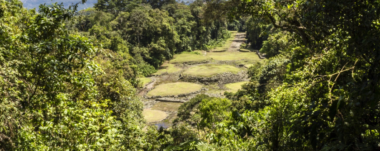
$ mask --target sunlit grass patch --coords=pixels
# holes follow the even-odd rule
[[[174,55],[174,57],[170,62],[174,64],[183,63],[200,63],[208,61],[210,58],[201,54],[204,52],[199,51],[195,51],[193,52],[183,52],[180,54],[178,54]]]
[[[244,64],[245,67],[248,68],[252,67],[254,64]]]
[[[219,46],[218,46],[213,49],[210,50],[213,52],[223,52],[228,50],[228,49],[231,45],[233,41],[234,40],[237,33],[237,31],[230,31],[231,35],[230,38],[227,39],[224,43]]]
[[[141,86],[139,87],[143,87],[152,81],[152,79],[150,78],[138,78],[139,82],[140,80]]]
[[[163,120],[169,115],[166,112],[157,110],[148,109],[144,109],[142,113],[147,123],[158,122]]]
[[[159,102],[155,104],[152,108],[154,110],[170,111],[172,111],[173,112],[178,110],[178,108],[184,103],[180,103],[166,102]]]
[[[182,69],[181,68],[176,66],[173,64],[165,64],[167,65],[163,65],[159,68],[162,68],[160,69],[155,73],[153,74],[156,75],[160,75],[166,73],[170,74],[173,73],[180,72]]]
[[[245,84],[249,82],[236,82],[238,83],[233,83],[227,84],[224,86],[230,90],[227,91],[232,92],[236,92],[243,87],[241,86]]]
[[[201,77],[208,77],[220,74],[229,72],[233,73],[237,73],[241,70],[239,68],[229,65],[208,64],[207,64],[203,64],[205,65],[200,65],[191,67],[182,74],[191,76],[196,77],[200,76]]]
[[[149,97],[154,96],[170,96],[183,94],[187,94],[192,93],[198,91],[202,89],[202,85],[197,84],[193,83],[183,82],[177,82],[175,83],[170,83],[162,84],[157,86],[152,90],[147,93],[148,98]]]
[[[260,61],[260,59],[256,53],[252,52],[223,52],[219,53],[209,53],[208,56],[215,60],[220,61],[230,61],[245,60],[256,61]]]

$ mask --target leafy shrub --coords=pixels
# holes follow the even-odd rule
[[[139,74],[140,75],[142,75],[146,77],[146,76],[150,76],[151,75],[157,71],[153,66],[146,63],[142,63],[140,64],[136,65],[138,66]]]
[[[191,116],[191,112],[196,108],[203,99],[209,99],[210,97],[208,95],[200,94],[186,102],[179,107],[177,115],[178,117],[179,118],[175,119],[174,124],[175,125],[180,122],[187,122],[193,124],[197,124],[193,121],[190,121]]]
[[[242,43],[240,46],[240,48],[246,48],[247,46],[247,44],[246,43]]]

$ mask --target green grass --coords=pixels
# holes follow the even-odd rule
[[[240,88],[241,90],[241,86],[249,82],[236,82],[238,83],[233,83],[227,84],[224,86],[230,90],[227,91],[232,92],[237,92]]]
[[[194,92],[201,90],[202,86],[202,85],[192,83],[184,82],[175,82],[177,83],[172,83],[162,84],[157,86],[152,90],[147,93],[147,96],[170,96],[175,95],[186,94]]]
[[[144,109],[142,113],[147,123],[158,122],[163,120],[168,116],[166,112],[157,110],[145,109]]]
[[[198,53],[198,54],[190,52],[182,52],[181,54],[177,54],[173,56],[175,57],[169,62],[176,64],[181,63],[199,63],[208,61],[210,58],[206,56],[203,55],[203,52],[199,51],[194,51]]]
[[[159,69],[156,73],[153,74],[156,75],[161,75],[165,73],[171,74],[172,73],[180,72],[182,69],[178,67],[177,67],[173,64],[168,64],[164,65],[160,66],[162,67],[159,67],[163,69]]]
[[[228,50],[228,49],[235,38],[235,36],[237,32],[238,31],[230,31],[231,35],[231,37],[226,40],[225,43],[224,42],[221,46],[211,49],[212,52],[222,52]]]
[[[240,48],[239,51],[242,52],[252,52],[256,50],[249,48],[248,48]]]
[[[225,90],[220,88],[217,83],[212,83],[214,84],[205,85],[204,87],[207,89],[206,94],[222,94],[226,91]]]
[[[245,64],[243,65],[247,68],[249,68],[254,65],[252,64]]]
[[[184,103],[180,103],[164,102],[159,102],[155,104],[152,108],[153,110],[157,110],[168,111],[173,112],[178,111],[178,108]]]
[[[203,64],[205,65],[200,65],[191,67],[182,74],[191,76],[210,77],[219,74],[225,73],[228,72],[237,73],[241,70],[238,68],[230,65],[226,65],[208,64]]]
[[[223,52],[219,53],[209,53],[208,56],[215,60],[220,61],[231,61],[244,60],[248,60],[256,62],[256,61],[260,61],[260,59],[256,53],[252,52]]]
[[[138,78],[138,79],[141,83],[141,87],[143,87],[152,81],[152,79],[150,78]]]

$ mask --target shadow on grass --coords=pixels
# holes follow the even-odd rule
[[[239,51],[242,52],[256,52],[257,50],[250,48],[240,48]]]

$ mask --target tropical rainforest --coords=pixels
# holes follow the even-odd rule
[[[281,151],[294,150],[323,150],[327,151],[344,150],[380,150],[380,0],[349,1],[345,0],[198,0],[187,3],[171,0],[98,0],[93,7],[82,10],[77,9],[85,0],[65,8],[62,4],[40,5],[38,9],[26,9],[20,0],[0,0],[0,151],[15,150],[199,150],[265,150]],[[144,99],[156,99],[168,91],[182,91],[194,89],[193,96],[179,104],[170,127],[160,127],[147,121],[143,113],[147,107]],[[237,91],[218,91],[219,95],[211,95],[202,92],[216,86],[223,88],[234,85],[223,85],[240,81]],[[209,74],[222,71],[237,76],[244,72],[243,80],[238,81],[225,78],[225,73],[209,78]],[[143,90],[147,83],[170,86],[174,89]],[[250,59],[252,54],[260,58],[245,65],[240,59]],[[163,78],[185,82],[173,84],[162,82]],[[241,41],[233,40],[235,36],[246,35]],[[203,59],[200,66],[190,61]],[[223,82],[215,83],[215,77],[221,77]],[[153,92],[158,93],[157,97],[146,97]],[[174,98],[180,98],[183,94],[175,92]],[[152,78],[153,82],[144,82],[144,78]],[[166,74],[156,75],[164,68]],[[138,96],[145,91],[149,91],[148,95]],[[179,72],[174,76],[169,71]],[[197,81],[192,85],[185,83]],[[189,75],[204,77],[194,78]],[[176,61],[181,63],[170,64]]]

